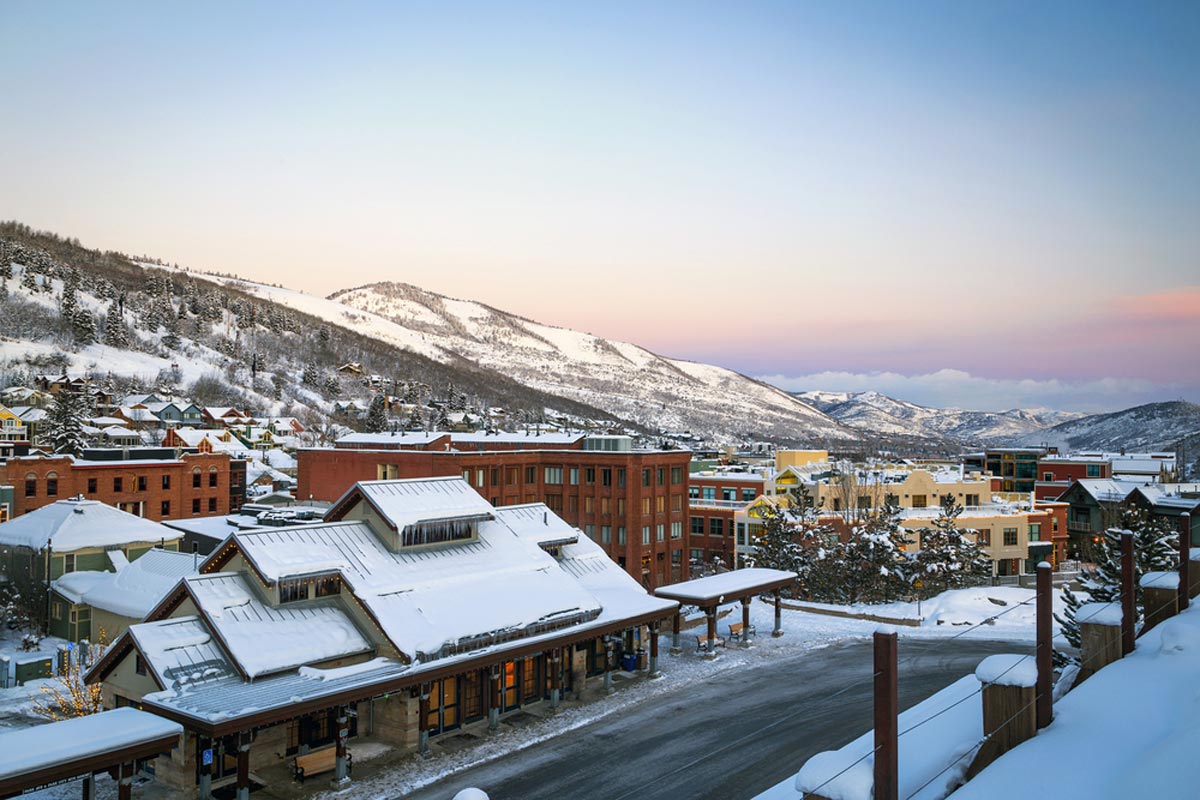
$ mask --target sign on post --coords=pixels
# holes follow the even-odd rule
[[[213,749],[209,748],[202,751],[202,766],[208,766],[212,765],[213,761]]]

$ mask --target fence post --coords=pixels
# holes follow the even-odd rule
[[[1036,566],[1036,635],[1037,639],[1036,660],[1037,671],[1036,696],[1037,729],[1048,727],[1053,719],[1053,651],[1052,628],[1052,568],[1050,564],[1043,561]]]
[[[1186,610],[1189,606],[1190,576],[1189,572],[1190,562],[1191,536],[1190,515],[1187,511],[1181,514],[1181,529],[1179,535],[1179,570],[1178,607],[1179,611]]]
[[[874,787],[873,800],[898,800],[898,694],[897,671],[897,635],[893,630],[885,629],[874,632]]]
[[[1129,655],[1135,648],[1135,632],[1136,610],[1134,576],[1134,544],[1133,533],[1127,530],[1121,533],[1121,594],[1122,616],[1122,655]]]

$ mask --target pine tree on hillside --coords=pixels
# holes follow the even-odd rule
[[[317,386],[319,379],[319,375],[316,365],[310,362],[311,363],[306,364],[303,370],[301,381],[304,385],[313,386]]]
[[[46,420],[46,428],[44,437],[54,453],[79,456],[87,445],[83,430],[84,409],[82,397],[64,391],[59,393]]]
[[[409,414],[406,425],[407,430],[414,431],[419,431],[423,429],[424,425],[424,419],[419,406],[413,406]]]
[[[331,375],[326,378],[323,385],[326,395],[333,398],[339,397],[341,394],[341,384],[336,375]]]
[[[105,344],[117,348],[127,348],[129,344],[129,335],[118,306],[115,301],[110,307],[105,319],[103,340]]]
[[[1080,647],[1079,608],[1085,602],[1118,602],[1120,598],[1121,572],[1121,537],[1125,530],[1134,534],[1134,569],[1135,603],[1139,619],[1144,609],[1144,603],[1140,581],[1145,573],[1153,571],[1170,571],[1178,569],[1178,533],[1172,525],[1138,508],[1123,508],[1119,510],[1118,526],[1105,531],[1094,548],[1096,567],[1084,570],[1079,583],[1089,599],[1084,599],[1072,592],[1069,586],[1063,586],[1064,615],[1054,615],[1061,627],[1064,638],[1075,648]],[[1060,663],[1075,661],[1056,649],[1055,658]]]
[[[368,410],[368,414],[365,423],[366,431],[372,433],[378,433],[386,431],[388,427],[387,407],[386,400],[382,393],[377,393],[372,399]]]
[[[97,339],[96,323],[91,313],[85,308],[77,307],[71,319],[73,337],[76,344],[80,346],[85,346],[95,343]]]
[[[920,549],[913,560],[913,578],[922,580],[924,595],[936,594],[945,590],[973,585],[991,572],[991,561],[984,549],[968,537],[968,530],[959,527],[958,520],[964,508],[956,504],[952,496],[946,495],[942,501],[940,515],[931,526],[920,529]]]
[[[20,282],[20,286],[25,289],[31,294],[37,293],[39,288],[35,274],[29,266],[25,265],[22,270],[22,274]]]

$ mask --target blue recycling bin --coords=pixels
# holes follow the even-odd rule
[[[637,670],[637,653],[629,652],[624,654],[621,659],[621,666],[624,671],[632,672]]]

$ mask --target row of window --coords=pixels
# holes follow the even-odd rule
[[[543,482],[547,485],[593,485],[625,487],[627,483],[627,472],[625,468],[598,467],[576,467],[548,466],[543,468]],[[463,479],[479,488],[490,486],[500,486],[503,471],[504,485],[516,485],[521,474],[519,467],[494,467],[488,468],[462,469]],[[663,467],[642,469],[642,487],[667,486],[668,474],[671,485],[681,485],[684,481],[683,467]],[[398,475],[398,465],[377,465],[377,473],[381,479]],[[524,484],[535,484],[538,477],[537,466],[525,466],[524,471]]]
[[[756,489],[750,488],[739,488],[721,487],[721,500],[749,502],[755,500],[758,493]],[[694,499],[699,499],[716,500],[716,487],[690,485],[689,490],[689,498]]]
[[[603,545],[611,545],[613,541],[613,526],[599,525],[599,538],[597,538],[597,526],[587,523],[584,527],[585,534],[591,539]],[[654,541],[661,542],[666,541],[667,527],[664,523],[653,526],[647,525],[642,527],[642,544],[648,546]],[[669,530],[671,539],[681,539],[683,535],[683,525],[681,521],[671,522]],[[626,528],[619,525],[616,529],[616,546],[622,547],[626,545]]]
[[[51,471],[45,477],[45,492],[47,497],[58,496],[58,475]],[[38,481],[36,474],[30,472],[25,479],[25,497],[37,497]],[[147,492],[149,481],[148,476],[136,476],[131,483],[131,491]],[[211,488],[218,487],[219,474],[218,469],[214,467],[209,469],[207,485]],[[125,491],[124,476],[112,477],[112,491],[118,493]],[[99,478],[87,478],[86,493],[90,495],[98,492]],[[202,474],[199,468],[194,468],[192,476],[192,488],[202,488]],[[162,474],[161,479],[161,488],[168,491],[171,487],[171,474]]]

